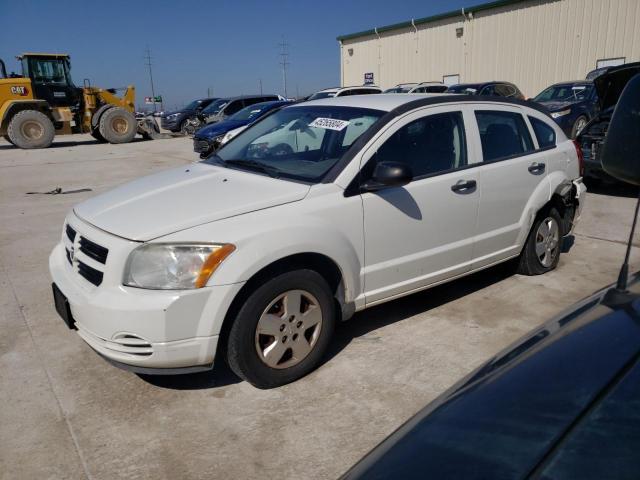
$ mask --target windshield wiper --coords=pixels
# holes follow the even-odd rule
[[[268,175],[273,178],[279,178],[280,174],[280,170],[274,167],[258,162],[254,160],[244,159],[235,159],[225,160],[219,159],[223,162],[223,165],[237,165],[243,167],[260,171]]]

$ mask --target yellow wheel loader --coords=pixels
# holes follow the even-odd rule
[[[21,64],[22,74],[7,75],[5,64],[0,59],[0,135],[17,147],[25,149],[45,148],[50,146],[56,134],[89,133],[100,142],[121,143],[130,142],[138,132],[146,138],[154,138],[159,135],[159,129],[154,120],[145,118],[138,121],[134,115],[135,87],[129,85],[121,97],[116,95],[116,89],[93,88],[86,79],[82,88],[75,86],[70,75],[70,57],[65,54],[26,53],[17,57]]]

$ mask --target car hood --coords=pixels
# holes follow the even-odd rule
[[[635,62],[611,68],[608,72],[594,79],[594,84],[598,95],[600,108],[603,110],[615,106],[625,86],[631,78],[640,72],[640,62]]]
[[[640,284],[637,272],[629,285],[632,303],[620,307],[607,301],[605,289],[584,300],[505,350],[443,394],[392,434],[347,473],[344,479],[387,478],[529,478],[533,468],[551,458],[580,450],[572,447],[590,428],[595,438],[590,445],[601,443],[598,453],[608,447],[609,473],[623,456],[616,457],[615,451],[621,444],[606,441],[603,430],[610,439],[621,438],[638,416],[633,402],[617,400],[619,391],[610,386],[632,362],[640,369],[637,362],[640,351]],[[592,428],[598,415],[589,415],[613,404],[619,410],[606,418],[605,428]],[[640,434],[634,437],[625,437],[626,447],[636,459],[634,445],[640,445]],[[540,475],[541,478],[584,478],[584,475],[568,475]],[[620,408],[627,404],[634,409],[632,415]],[[578,461],[584,464],[596,459],[583,456]],[[580,417],[584,429],[575,423]],[[624,478],[612,473],[610,478]],[[637,459],[633,465],[637,472]]]
[[[103,230],[121,237],[137,241],[145,241],[199,225],[303,199],[310,189],[308,185],[273,178],[254,173],[198,163],[165,171],[144,177],[92,198],[76,206],[73,210],[78,217]]]
[[[550,112],[554,112],[563,110],[576,104],[581,102],[579,101],[545,101],[543,102],[536,102],[544,107]]]
[[[210,139],[226,133],[231,130],[246,125],[249,121],[241,120],[226,120],[224,121],[208,125],[198,130],[195,135],[195,138],[200,139]]]

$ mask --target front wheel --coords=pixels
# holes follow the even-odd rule
[[[134,115],[130,112],[120,107],[116,107],[106,110],[101,116],[99,122],[99,134],[107,141],[113,144],[128,143],[132,141],[136,134],[137,130],[137,122]]]
[[[537,275],[542,274],[554,269],[558,265],[561,249],[561,241],[562,235],[560,225],[562,225],[561,217],[556,209],[552,208],[538,215],[532,227],[522,252],[519,259],[518,269],[518,273],[526,275]]]
[[[334,330],[335,318],[334,300],[329,286],[322,276],[312,270],[297,270],[279,275],[258,287],[247,299],[239,311],[230,331],[227,346],[227,359],[232,371],[258,388],[272,388],[292,382],[306,375],[318,366],[328,346]]]
[[[574,139],[576,138],[578,134],[582,131],[588,122],[588,120],[586,116],[582,115],[577,118],[573,125],[571,133],[571,138]]]

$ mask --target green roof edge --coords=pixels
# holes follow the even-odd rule
[[[497,0],[464,8],[465,13],[473,13],[485,10],[513,4],[521,3],[528,0]],[[455,17],[461,15],[462,8],[456,10],[417,19],[413,19],[413,24],[418,25],[432,22],[438,20]],[[343,41],[365,36],[376,35],[376,29],[369,30],[338,36],[337,40],[341,42]],[[395,30],[412,26],[412,20],[379,27],[378,26],[377,31],[379,33]]]

